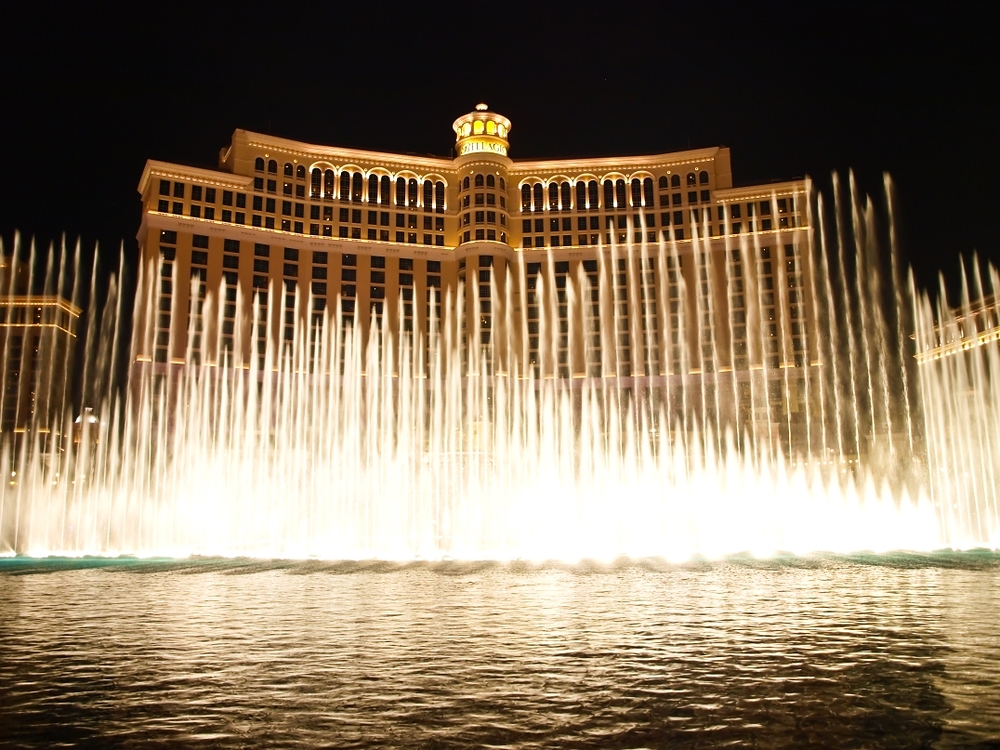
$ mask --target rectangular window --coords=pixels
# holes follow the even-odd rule
[[[196,234],[192,236],[192,246],[199,248],[208,248],[209,244],[209,240],[208,236]]]
[[[276,213],[276,200],[272,198],[267,198],[265,204],[265,213]]]
[[[252,210],[258,212],[263,210],[263,197],[254,195],[252,202]]]
[[[202,197],[202,187],[199,185],[193,185],[191,192],[191,200],[196,201],[201,201]]]
[[[255,256],[265,258],[269,257],[270,248],[268,244],[255,243],[254,248],[254,252]]]
[[[159,195],[170,196],[170,180],[159,180]]]
[[[293,277],[298,275],[298,268],[297,264],[291,263],[284,263],[283,266],[283,275],[286,276],[293,276]]]
[[[201,206],[197,205],[191,205],[189,213],[191,217],[199,218],[201,213]]]
[[[257,258],[254,259],[253,268],[254,272],[261,273],[267,273],[269,270],[269,261],[265,259]]]
[[[238,269],[239,267],[239,256],[231,255],[223,255],[223,268]]]
[[[192,251],[191,258],[191,263],[194,265],[207,265],[207,261],[208,257],[207,253],[203,251]]]
[[[185,187],[184,183],[176,182],[174,184],[173,196],[176,198],[183,198],[185,193]]]

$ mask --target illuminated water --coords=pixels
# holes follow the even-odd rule
[[[748,331],[766,331],[764,316],[790,327],[789,297],[783,291],[803,267],[812,267],[810,316],[822,322],[802,367],[764,366],[741,374],[720,371],[720,345],[681,347],[677,372],[692,373],[657,381],[634,378],[551,379],[518,370],[517,309],[510,284],[489,352],[471,352],[468,377],[461,365],[460,325],[446,298],[440,333],[416,340],[355,336],[333,316],[309,326],[310,298],[295,296],[296,338],[286,347],[270,337],[262,372],[257,357],[227,362],[212,331],[222,329],[224,308],[209,289],[202,313],[190,315],[189,343],[203,330],[202,349],[188,349],[186,361],[213,365],[175,368],[135,381],[122,398],[105,365],[126,342],[120,334],[121,302],[113,284],[107,306],[89,316],[84,392],[95,421],[82,420],[75,445],[56,451],[37,433],[0,445],[0,465],[10,469],[9,481],[0,482],[0,554],[244,555],[265,558],[566,560],[656,557],[676,561],[748,552],[754,554],[1000,548],[997,480],[1000,475],[1000,324],[993,313],[977,321],[938,307],[904,281],[892,234],[878,231],[874,207],[852,194],[847,201],[836,192],[836,221],[815,197],[816,230],[730,236],[726,259],[707,257],[704,273],[729,292],[746,282]],[[677,334],[705,341],[702,313],[716,303],[696,289],[668,289],[669,269],[683,248],[670,243],[614,246],[600,262],[655,269],[657,281],[640,291],[664,310],[670,298],[682,301]],[[620,322],[610,283],[598,289],[604,373],[625,372],[611,354]],[[156,334],[145,310],[159,310],[158,283],[137,298],[132,353]],[[776,307],[741,264],[761,262],[764,241],[774,252]],[[539,318],[542,358],[555,363],[559,336],[554,302]],[[962,289],[964,309],[998,282],[992,268],[981,279],[978,268]],[[958,345],[957,354],[915,367],[911,330],[921,350]],[[567,284],[567,304],[574,311],[592,291],[584,274]],[[253,319],[282,316],[282,295],[271,289],[269,310],[255,298]],[[49,286],[73,272],[51,262],[45,267]],[[748,421],[736,423],[739,390],[749,393]],[[766,336],[750,335],[751,361],[765,349]],[[468,337],[479,342],[481,320],[472,317]],[[146,278],[159,279],[172,269],[145,268]],[[252,320],[235,320],[236,338]],[[697,239],[686,263],[701,257]]]
[[[1000,736],[1000,557],[987,553],[791,558],[765,562],[742,559],[672,566],[661,562],[564,565],[557,564],[276,562],[241,560],[153,561],[0,561],[0,746],[50,748],[58,742],[88,747],[212,746],[217,747],[666,747],[997,748]]]

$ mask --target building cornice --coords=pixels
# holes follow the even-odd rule
[[[750,199],[769,199],[773,196],[796,195],[807,191],[807,179],[796,180],[721,189],[714,190],[714,199],[720,203],[738,202]]]
[[[310,144],[293,140],[237,129],[233,136],[233,143],[240,141],[252,147],[278,150],[289,155],[298,156],[315,161],[323,160],[342,163],[361,162],[380,166],[412,169],[416,167],[454,173],[454,162],[451,158],[428,156],[417,156]]]
[[[626,157],[609,157],[551,160],[514,160],[510,173],[514,175],[525,176],[535,173],[554,173],[572,171],[578,172],[617,171],[632,169],[658,169],[691,164],[706,163],[715,160],[725,147],[713,147],[709,148],[657,154]]]
[[[251,186],[253,181],[252,177],[234,174],[226,172],[151,160],[147,160],[137,189],[140,194],[144,194],[149,181],[154,177],[187,180],[226,188],[247,189]]]

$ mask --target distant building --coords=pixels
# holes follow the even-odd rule
[[[196,362],[263,366],[267,343],[292,341],[299,325],[327,317],[368,337],[375,314],[389,331],[414,335],[418,357],[451,303],[457,313],[452,323],[467,374],[519,374],[544,378],[610,378],[636,386],[730,394],[698,400],[699,408],[739,411],[742,423],[761,410],[792,420],[805,397],[800,385],[819,355],[807,221],[807,187],[803,180],[733,188],[729,148],[717,147],[653,155],[579,159],[514,160],[509,155],[510,120],[481,106],[454,121],[454,154],[450,157],[417,156],[320,146],[239,130],[220,155],[218,171],[148,160],[141,178],[142,220],[137,238],[144,267],[134,360],[161,372],[191,356]],[[210,323],[195,319],[209,290],[222,287],[224,296]],[[295,288],[308,294],[308,302],[295,306]]]
[[[917,342],[915,357],[918,363],[923,365],[957,355],[969,353],[979,353],[980,348],[985,346],[995,350],[1000,342],[1000,302],[995,295],[990,294],[969,303],[968,307],[958,307],[947,311],[944,320],[930,326],[926,326],[914,337]]]
[[[54,427],[57,433],[65,428],[65,417],[71,405],[71,386],[80,309],[58,294],[36,294],[32,293],[29,266],[11,255],[0,258],[0,371],[4,388],[0,394],[0,434],[35,432],[46,434]]]

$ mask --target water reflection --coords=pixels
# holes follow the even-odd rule
[[[563,566],[222,561],[2,561],[0,588],[0,735],[12,744],[43,746],[55,741],[100,745],[207,742],[218,745],[453,746],[697,747],[721,745],[865,747],[969,747],[1000,735],[1000,556],[966,555],[789,559],[670,566],[656,562]]]

